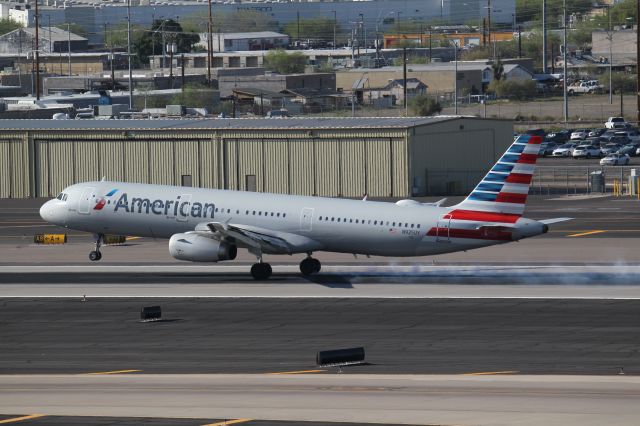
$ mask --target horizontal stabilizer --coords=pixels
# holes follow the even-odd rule
[[[444,198],[436,202],[430,203],[421,203],[424,205],[431,206],[435,206],[440,207],[445,201],[446,203],[447,198]]]
[[[538,221],[544,224],[550,224],[567,221],[572,220],[574,219],[572,218],[566,217],[563,217],[559,218],[555,218],[540,220]]]

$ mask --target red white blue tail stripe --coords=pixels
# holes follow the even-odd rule
[[[450,212],[452,216],[465,216],[471,220],[472,212],[477,212],[480,218],[484,212],[494,212],[500,215],[507,215],[500,222],[508,221],[512,223],[513,217],[518,217],[523,214],[527,196],[533,176],[539,148],[542,138],[538,136],[520,135],[465,200],[456,206],[456,210]]]

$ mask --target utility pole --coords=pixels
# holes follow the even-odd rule
[[[405,117],[409,116],[408,115],[408,110],[407,87],[407,63],[406,50],[406,46],[403,46],[403,95],[404,101]]]
[[[542,0],[542,58],[542,62],[543,74],[547,74],[547,39],[546,16],[546,0]]]
[[[40,74],[39,51],[39,10],[38,6],[39,0],[35,0],[35,47],[36,77],[36,81],[35,85],[36,89],[36,99],[39,100],[40,98]]]
[[[133,110],[133,92],[132,73],[131,50],[131,0],[127,0],[127,46],[128,68],[128,74],[129,96],[129,110]]]
[[[521,25],[518,25],[518,58],[521,58],[522,52],[521,33]]]
[[[486,18],[483,17],[482,24],[482,45],[485,46],[486,46],[487,42],[486,37]]]
[[[488,37],[488,41],[491,45],[491,0],[487,0],[488,4],[487,9],[487,27]]]
[[[639,61],[640,55],[640,2],[636,1],[636,61],[636,65],[637,65]],[[640,67],[636,66],[637,81],[637,104],[636,117],[637,123],[640,123]]]
[[[211,76],[212,54],[213,43],[212,38],[212,24],[213,26],[212,17],[212,5],[211,0],[208,0],[208,21],[207,44],[207,80],[209,85],[211,85]]]
[[[334,16],[333,31],[333,49],[335,49],[337,48],[336,41],[336,36],[337,18],[337,12],[336,10],[332,10]]]
[[[613,102],[613,97],[612,74],[612,41],[613,35],[612,31],[611,22],[610,7],[607,5],[608,25],[607,38],[609,42],[609,98],[609,102],[611,106]]]
[[[300,45],[300,18],[299,11],[296,11],[297,23],[297,38],[298,48]]]
[[[170,58],[170,65],[169,84],[169,88],[173,90],[173,59],[174,53],[176,49],[176,45],[175,43],[171,43],[171,44],[167,46],[167,50],[169,50]]]
[[[52,41],[51,22],[51,15],[48,15],[48,23],[49,41],[49,53],[52,53]]]
[[[565,126],[568,121],[568,108],[567,85],[567,81],[568,77],[567,72],[567,52],[568,48],[567,43],[567,19],[566,0],[563,0],[563,43],[564,47],[563,52],[563,113]]]
[[[185,53],[181,54],[181,87],[182,91],[184,91],[185,83],[185,58],[184,54]]]
[[[429,63],[432,63],[432,31],[430,27],[429,30]]]
[[[71,61],[71,49],[70,30],[70,23],[67,23],[68,41],[68,67],[68,74],[70,77],[72,72]]]
[[[111,81],[111,90],[114,91],[115,89],[115,81],[114,62],[114,50],[115,49],[111,48],[110,55],[110,61]]]
[[[458,44],[456,40],[454,40],[454,60],[455,64],[454,73],[454,115],[458,115],[458,100],[457,96],[458,92],[457,81],[458,68],[457,57]]]

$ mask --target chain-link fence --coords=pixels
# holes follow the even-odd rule
[[[630,185],[632,174],[636,167],[632,166],[567,166],[561,167],[537,166],[530,190],[530,194],[551,195],[569,195],[606,193],[625,194],[636,193],[633,189],[634,184]],[[637,167],[638,175],[632,180],[636,182],[640,171]]]

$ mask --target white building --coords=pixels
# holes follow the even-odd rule
[[[270,31],[265,31],[261,32],[223,33],[212,33],[212,52],[246,51],[265,50],[280,48],[286,48],[289,44],[289,37],[288,35]],[[200,42],[197,44],[207,50],[207,33],[200,33]]]

